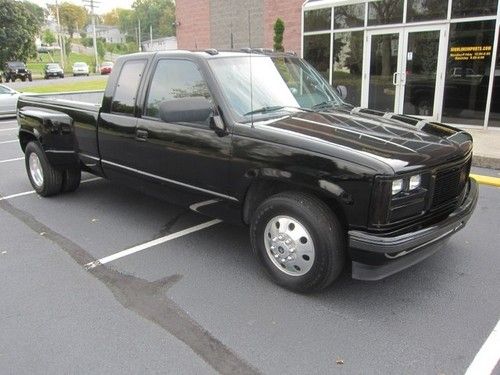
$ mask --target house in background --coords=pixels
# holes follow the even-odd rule
[[[177,37],[164,37],[166,38],[161,38],[149,40],[142,41],[141,45],[144,52],[157,51],[174,50],[177,49]]]
[[[117,26],[101,25],[96,25],[96,34],[97,38],[101,38],[105,39],[106,43],[126,43],[126,34],[122,33]],[[92,36],[92,25],[86,26],[86,32],[88,36]]]

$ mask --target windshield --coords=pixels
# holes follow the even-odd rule
[[[224,58],[210,59],[209,63],[226,99],[229,103],[232,110],[242,121],[251,121],[251,117],[270,117],[283,115],[283,111],[288,112],[295,112],[303,110],[314,110],[328,106],[340,105],[343,101],[338,97],[331,86],[309,65],[301,59],[294,57],[280,57],[258,56],[253,55],[249,57],[243,56]]]
[[[49,69],[58,69],[60,68],[58,64],[48,64],[47,67]]]
[[[76,67],[80,67],[78,68],[82,67],[86,67],[86,63],[75,63],[74,66]]]

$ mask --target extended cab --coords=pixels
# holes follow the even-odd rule
[[[19,139],[26,156],[26,167],[31,184],[40,195],[45,196],[76,190],[83,170],[128,185],[153,196],[187,206],[203,214],[249,226],[252,248],[272,279],[279,284],[295,291],[309,291],[327,287],[338,277],[348,261],[352,266],[352,276],[357,279],[378,280],[417,263],[435,252],[454,233],[464,227],[475,207],[478,195],[477,183],[469,177],[472,155],[472,138],[468,133],[452,127],[411,117],[355,107],[343,102],[332,87],[304,60],[288,54],[267,54],[255,51],[227,52],[209,50],[202,52],[181,51],[135,54],[119,58],[103,93],[84,93],[77,101],[68,95],[52,95],[20,98],[18,104]]]

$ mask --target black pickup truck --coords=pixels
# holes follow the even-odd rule
[[[468,133],[446,125],[424,121],[417,118],[354,107],[342,101],[335,90],[306,61],[294,56],[253,51],[227,52],[209,50],[196,52],[181,51],[134,54],[119,58],[103,93],[85,94],[91,103],[73,100],[65,95],[25,96],[18,100],[19,140],[26,157],[26,167],[30,181],[40,195],[47,196],[75,190],[79,186],[81,170],[131,186],[150,195],[192,208],[203,214],[249,226],[252,249],[274,282],[293,290],[303,292],[324,288],[332,283],[347,264],[352,265],[352,278],[367,280],[381,279],[419,262],[433,253],[454,233],[464,227],[475,207],[478,195],[477,183],[469,177],[472,154],[472,138]]]

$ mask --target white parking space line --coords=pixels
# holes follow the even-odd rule
[[[207,228],[215,225],[222,222],[222,220],[216,219],[191,227],[190,227],[175,233],[170,234],[142,244],[135,246],[86,264],[85,267],[88,270],[96,267],[124,257],[144,250],[155,246],[178,238]]]
[[[14,198],[32,194],[34,194],[37,192],[34,190],[30,190],[32,191],[28,191],[20,193],[10,195],[2,197],[0,195],[0,201],[4,200],[8,200]],[[96,178],[91,178],[86,180],[82,180],[81,183],[85,183],[94,181],[102,179],[101,177],[94,177]]]
[[[0,141],[0,144],[5,144],[18,142],[20,141],[16,139],[16,140]]]
[[[26,159],[23,157],[19,157],[21,158],[8,159],[4,160],[0,160],[0,163],[4,163],[16,161],[22,160]]]
[[[473,361],[466,371],[465,375],[488,375],[492,373],[500,359],[500,319],[497,324],[483,345],[480,350],[476,355]]]
[[[0,131],[5,131],[18,130],[18,128],[16,127],[14,128],[4,128],[6,129],[0,128]]]

